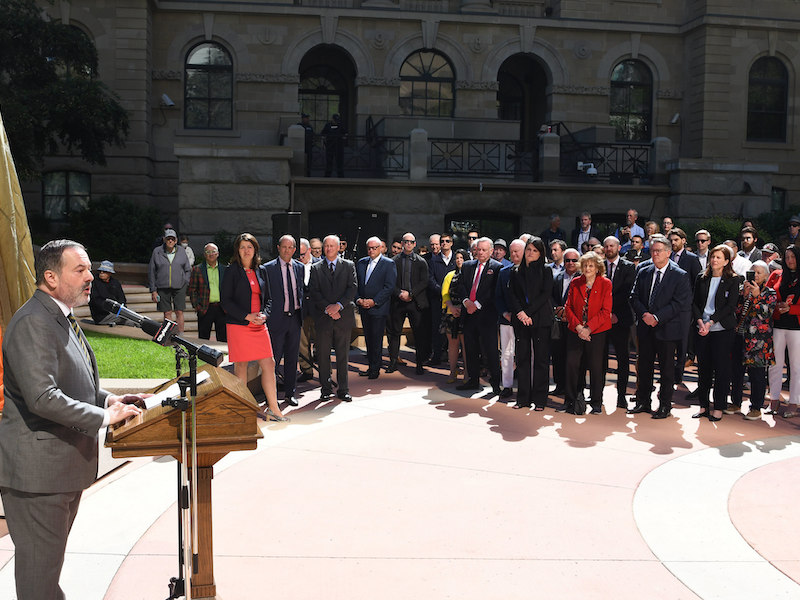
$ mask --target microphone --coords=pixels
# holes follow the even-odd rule
[[[203,361],[217,367],[224,361],[223,353],[206,345],[199,346],[175,334],[174,331],[177,326],[174,322],[167,320],[162,324],[127,308],[122,304],[110,299],[105,299],[103,305],[105,309],[117,316],[121,316],[137,324],[144,332],[153,337],[153,341],[164,346],[172,345],[174,341],[185,347],[190,353],[195,355]]]

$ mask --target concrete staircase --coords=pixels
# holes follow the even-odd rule
[[[127,285],[123,284],[123,290],[126,296],[127,301],[126,305],[130,310],[159,322],[163,321],[163,313],[156,311],[156,303],[152,302],[150,293],[147,287],[139,285]],[[185,332],[191,336],[196,336],[197,328],[197,316],[195,311],[191,306],[187,296],[186,305],[186,310],[184,311],[185,323]],[[83,306],[78,308],[74,311],[76,318],[82,321],[85,320],[91,321],[91,314],[88,306]]]

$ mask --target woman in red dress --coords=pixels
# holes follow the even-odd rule
[[[268,405],[267,415],[278,421],[289,421],[288,417],[283,416],[278,405],[275,372],[275,365],[269,333],[266,324],[267,316],[266,312],[267,282],[259,254],[259,245],[255,237],[247,232],[238,236],[234,244],[234,259],[226,271],[221,287],[220,300],[226,316],[229,358],[234,364],[234,373],[241,380],[247,384],[248,362],[257,361],[261,369],[261,381]]]

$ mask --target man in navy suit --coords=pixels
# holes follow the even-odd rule
[[[296,398],[297,368],[300,346],[300,340],[304,314],[305,284],[305,269],[303,265],[292,258],[296,247],[295,239],[288,234],[281,237],[278,247],[279,257],[267,263],[264,267],[268,284],[268,293],[272,308],[267,324],[270,335],[276,368],[283,357],[285,401],[292,406],[298,406]]]
[[[668,417],[670,413],[675,371],[675,355],[677,344],[685,337],[688,330],[690,314],[687,319],[686,307],[691,307],[691,289],[688,274],[670,259],[670,243],[662,234],[655,234],[650,241],[651,262],[639,267],[630,297],[631,305],[638,320],[637,331],[639,346],[638,378],[635,405],[628,413],[651,412],[651,394],[654,372],[655,359],[658,359],[661,383],[659,408],[652,418],[660,419]]]
[[[381,255],[382,243],[378,237],[370,237],[366,243],[368,256],[360,259],[356,266],[358,289],[355,303],[359,308],[367,351],[368,369],[358,374],[373,379],[378,378],[381,365],[385,325],[389,312],[391,297],[396,284],[397,273],[394,261]]]
[[[621,247],[620,240],[614,236],[608,236],[604,241],[604,250],[606,265],[606,277],[612,281],[612,290],[613,302],[611,318],[612,325],[607,338],[604,356],[604,363],[608,373],[609,344],[613,344],[617,361],[617,407],[628,409],[626,391],[630,375],[629,352],[629,344],[630,330],[634,320],[629,298],[634,283],[636,272],[635,265],[621,256]],[[632,215],[629,210],[629,220]]]
[[[435,234],[439,242],[440,252],[432,253],[429,262],[429,275],[428,292],[431,316],[432,350],[430,362],[431,366],[435,366],[441,363],[440,357],[444,338],[439,332],[439,326],[442,316],[442,302],[441,289],[445,276],[456,269],[452,235],[447,233],[441,235]],[[434,236],[430,236],[432,242]]]
[[[481,349],[488,362],[490,373],[490,381],[494,395],[500,395],[500,379],[501,373],[498,346],[498,316],[494,298],[495,290],[502,266],[498,261],[490,258],[494,242],[486,236],[477,240],[475,251],[477,258],[463,264],[459,282],[459,293],[464,309],[461,314],[465,344],[467,366],[469,380],[456,387],[460,390],[476,390],[481,389],[479,374]]]
[[[681,228],[673,227],[667,234],[672,250],[670,257],[680,268],[687,272],[692,292],[694,291],[696,279],[702,269],[698,256],[685,248],[687,239],[685,233]],[[693,346],[693,338],[690,338],[687,327],[686,335],[679,343],[677,349],[675,376],[675,383],[681,383],[687,362],[687,352],[689,356],[689,365],[693,362],[694,357]],[[687,310],[691,313],[691,306]],[[691,297],[688,304],[691,305]]]

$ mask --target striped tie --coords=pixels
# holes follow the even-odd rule
[[[76,320],[72,314],[67,317],[70,323],[72,329],[77,336],[81,347],[88,365],[92,368],[92,363],[89,352],[87,344],[82,334],[82,332]]]

